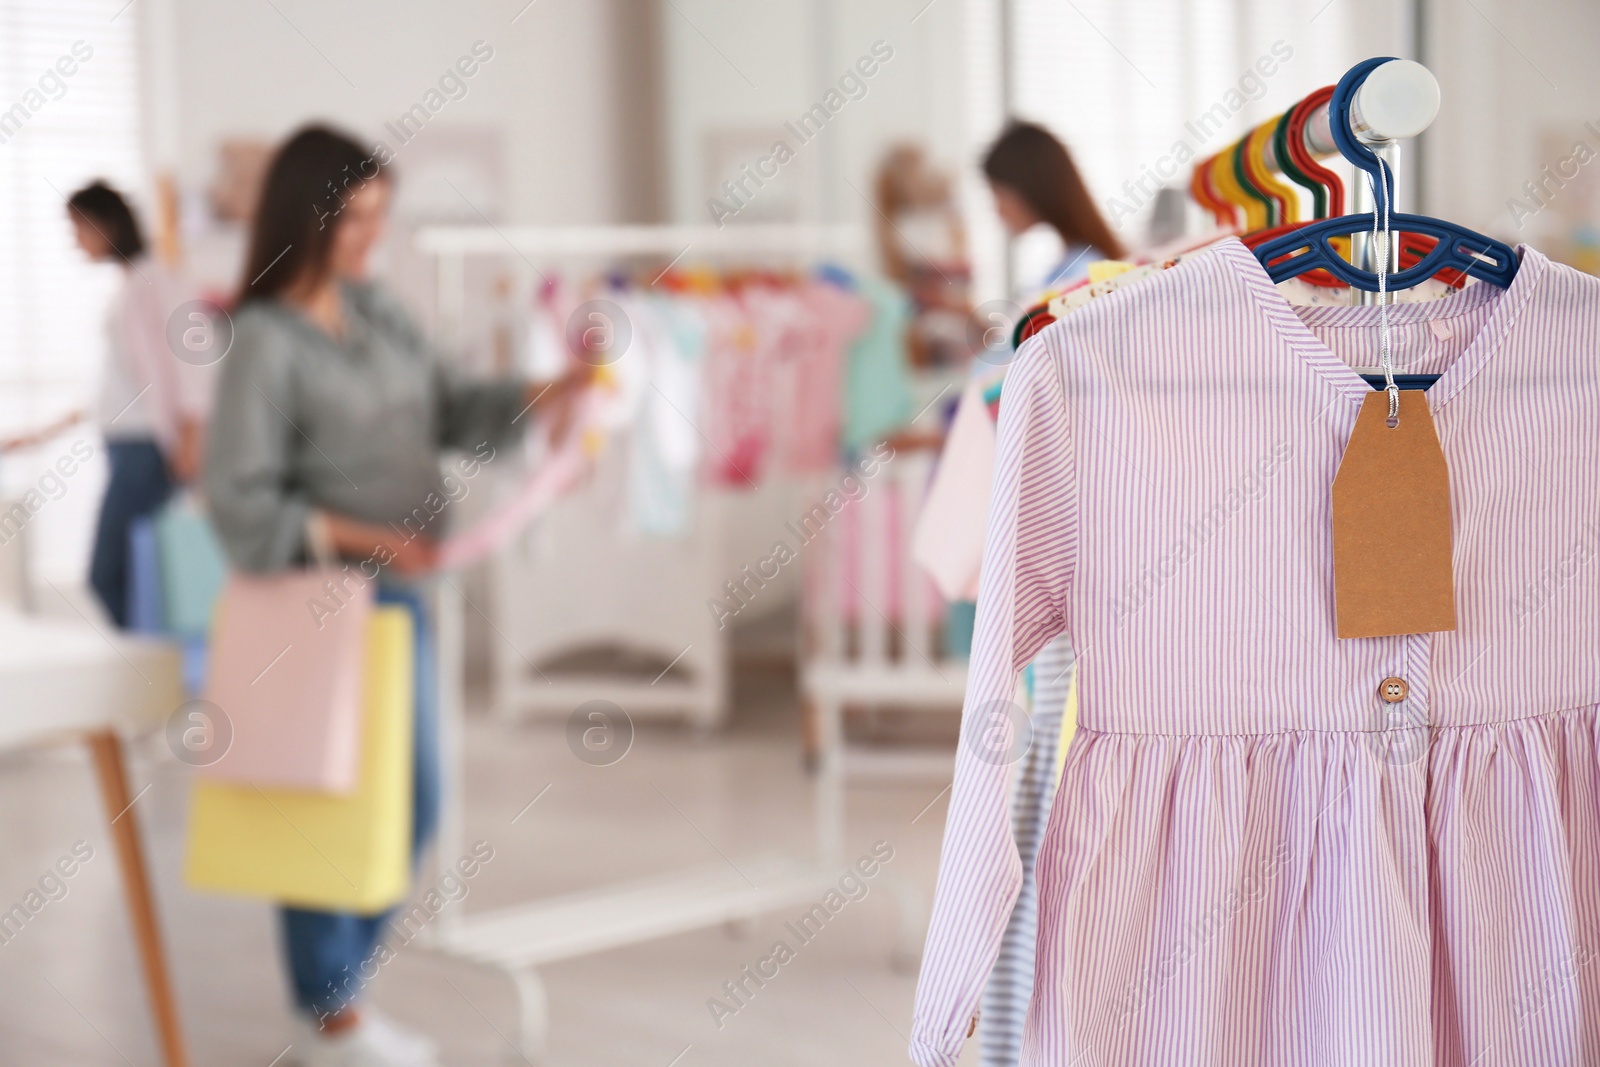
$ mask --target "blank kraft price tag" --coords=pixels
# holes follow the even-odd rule
[[[1366,396],[1333,484],[1333,551],[1338,638],[1374,637],[1455,630],[1448,471],[1423,391],[1401,391],[1397,427],[1387,426],[1389,402],[1386,392],[1375,391]]]

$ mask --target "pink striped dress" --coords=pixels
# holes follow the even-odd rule
[[[1007,381],[966,711],[937,891],[917,1000],[910,1054],[922,1067],[949,1067],[960,1053],[1022,878],[1008,813],[1008,783],[1024,742],[1013,736],[1016,674],[1051,636],[1066,631],[1079,655],[1080,720],[1036,865],[1039,897],[1036,979],[1020,1062],[1025,1065],[1442,1065],[1600,1065],[1600,779],[1595,711],[1600,692],[1600,282],[1527,250],[1510,289],[1476,285],[1453,297],[1389,309],[1400,369],[1444,375],[1426,394],[1450,468],[1457,630],[1355,641],[1335,639],[1329,490],[1367,386],[1352,368],[1376,363],[1378,308],[1289,306],[1245,246],[1232,238],[1178,266],[1077,311],[1025,345]],[[1407,683],[1399,704],[1378,697],[1387,678]]]

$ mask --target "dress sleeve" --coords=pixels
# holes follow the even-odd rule
[[[528,427],[532,419],[531,411],[524,414],[527,404],[525,383],[519,379],[487,380],[471,378],[430,353],[433,364],[434,387],[436,400],[436,442],[440,447],[470,450],[483,443],[497,448]]]
[[[910,1055],[922,1067],[953,1067],[959,1055],[1020,888],[1022,873],[1008,806],[1012,769],[1027,749],[1026,712],[1017,701],[1017,675],[1048,639],[1063,631],[1067,591],[1076,554],[1077,524],[1072,451],[1060,368],[1041,335],[1023,345],[1003,387],[994,478],[980,582],[976,628],[939,875],[916,1000]]]
[[[528,428],[532,420],[532,411],[527,411],[526,384],[521,378],[483,379],[463,373],[432,343],[402,305],[385,287],[369,283],[352,287],[352,293],[375,323],[427,369],[432,393],[434,442],[437,447],[471,450],[484,443],[497,448]]]
[[[292,484],[292,463],[296,440],[292,339],[266,319],[247,313],[238,318],[233,350],[223,362],[213,424],[221,430],[209,435],[203,479],[209,514],[230,562],[245,571],[264,573],[284,569],[302,555],[311,504]]]

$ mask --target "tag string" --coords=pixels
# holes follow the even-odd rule
[[[1386,287],[1392,237],[1388,192],[1389,186],[1386,176],[1386,164],[1381,156],[1377,156],[1378,168],[1376,174],[1369,173],[1374,195],[1374,212],[1373,246],[1379,253],[1377,266],[1380,327],[1380,366],[1383,372],[1389,401],[1388,423],[1391,427],[1398,424],[1399,390],[1394,378],[1387,309],[1388,305]],[[1379,246],[1379,206],[1380,198],[1382,203],[1382,242]]]

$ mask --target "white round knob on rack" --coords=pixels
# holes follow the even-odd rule
[[[1426,67],[1416,61],[1397,59],[1383,64],[1372,70],[1355,94],[1351,108],[1352,129],[1364,140],[1395,140],[1416,136],[1427,129],[1437,115],[1441,100],[1438,82]]]

